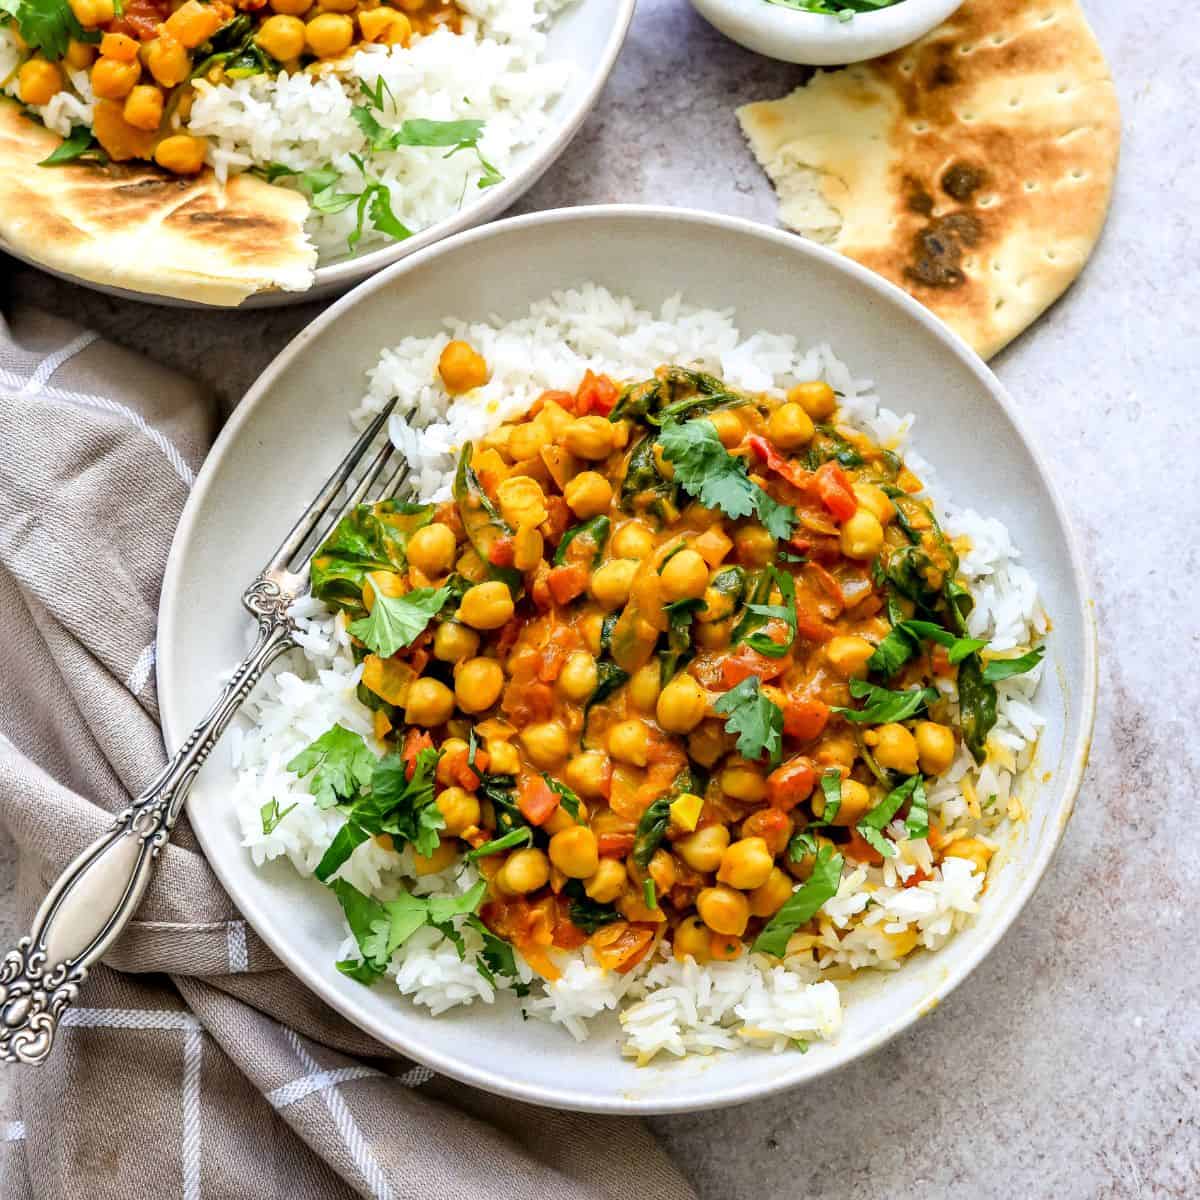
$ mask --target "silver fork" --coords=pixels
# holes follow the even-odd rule
[[[394,495],[409,473],[403,460],[388,473],[394,449],[387,439],[355,483],[350,483],[394,407],[394,400],[372,421],[292,529],[264,569],[243,594],[242,603],[258,619],[258,637],[213,706],[146,789],[116,817],[112,827],[65,868],[36,914],[31,931],[0,962],[0,1060],[39,1066],[48,1057],[60,1019],[74,1001],[91,967],[117,938],[136,911],[161,850],[169,838],[192,783],[219,738],[271,662],[295,645],[289,607],[308,589],[307,569],[313,554],[341,518],[357,504]],[[349,494],[339,505],[334,503],[349,485]]]

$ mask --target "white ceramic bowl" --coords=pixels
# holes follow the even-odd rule
[[[811,13],[762,0],[690,0],[697,11],[717,29],[737,43],[760,54],[785,62],[818,66],[843,65],[883,55],[919,39],[949,17],[964,0],[902,0],[893,7],[857,14],[845,22],[836,16]]]
[[[198,779],[187,807],[193,827],[220,879],[253,926],[304,983],[372,1035],[440,1072],[497,1093],[564,1108],[625,1113],[694,1110],[738,1102],[804,1082],[878,1047],[940,1001],[990,950],[1030,897],[1063,832],[1083,771],[1096,689],[1094,638],[1078,555],[1055,491],[998,381],[967,347],[905,294],[865,269],[810,242],[733,218],[669,208],[601,207],[543,212],[482,227],[409,257],[334,304],[283,351],[238,407],[206,461],[180,523],[163,585],[158,644],[159,699],[167,743],[174,749],[209,705],[221,676],[245,651],[250,624],[238,597],[350,442],[347,414],[380,350],[407,335],[432,335],[448,313],[476,320],[524,315],[530,302],[566,285],[593,279],[652,308],[680,290],[692,304],[736,308],[741,330],[791,331],[805,344],[827,339],[858,375],[874,378],[886,402],[917,414],[917,442],[959,501],[973,504],[1007,522],[1055,623],[1039,705],[1046,718],[1028,824],[1012,849],[1012,865],[994,876],[978,919],[937,955],[919,955],[896,974],[865,979],[850,988],[845,1025],[837,1042],[781,1057],[757,1051],[659,1063],[640,1069],[618,1056],[615,1019],[597,1022],[592,1040],[577,1046],[562,1028],[521,1019],[515,1004],[478,1005],[432,1018],[385,985],[367,989],[337,973],[333,964],[342,935],[340,910],[333,895],[283,862],[254,870],[228,801],[232,775],[227,747],[219,746]]]
[[[514,167],[500,184],[479,193],[475,188],[462,209],[401,242],[392,242],[358,254],[348,254],[317,266],[313,286],[302,292],[265,292],[250,296],[240,308],[274,307],[302,303],[343,292],[387,266],[446,237],[489,220],[507,210],[531,188],[566,148],[596,103],[617,59],[633,16],[636,0],[576,0],[551,18],[544,60],[570,63],[572,70],[567,86],[549,109],[550,125],[543,139],[517,152]],[[48,268],[37,260],[5,247],[6,252],[61,278],[118,297],[173,307],[205,308],[202,304],[92,283]]]

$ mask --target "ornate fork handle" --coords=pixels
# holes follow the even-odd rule
[[[48,1057],[59,1021],[75,999],[87,973],[127,925],[140,903],[160,851],[169,838],[193,781],[232,718],[274,658],[293,646],[294,627],[286,612],[295,597],[264,575],[244,593],[243,602],[258,619],[258,638],[215,703],[148,787],[117,817],[109,830],[75,859],[54,884],[35,917],[32,930],[0,963],[0,1059],[37,1066]]]

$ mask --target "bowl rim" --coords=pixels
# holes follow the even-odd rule
[[[584,1095],[567,1087],[531,1085],[466,1060],[453,1060],[414,1041],[404,1041],[339,991],[281,937],[267,932],[273,924],[252,898],[237,897],[238,885],[226,863],[211,851],[202,824],[191,824],[210,865],[234,903],[284,965],[310,990],[365,1032],[437,1072],[492,1093],[548,1107],[616,1115],[652,1115],[711,1110],[767,1097],[817,1078],[872,1053],[942,1002],[988,955],[1024,910],[1056,853],[1075,805],[1087,764],[1096,712],[1098,665],[1097,636],[1088,575],[1073,526],[1043,456],[1032,441],[1013,400],[984,362],[962,339],[900,288],[864,267],[820,245],[746,219],[692,209],[666,206],[613,204],[544,210],[477,227],[408,256],[341,297],[299,332],[268,365],[228,419],[198,473],[175,532],[164,573],[159,608],[159,628],[170,630],[180,627],[179,582],[187,550],[219,464],[259,402],[272,390],[278,377],[315,338],[351,308],[439,254],[477,241],[504,236],[509,230],[563,223],[587,224],[617,218],[652,222],[685,222],[714,232],[754,236],[775,245],[781,252],[801,254],[848,273],[887,303],[900,306],[929,330],[972,373],[1006,415],[1045,486],[1068,549],[1069,570],[1078,593],[1083,641],[1083,674],[1076,694],[1080,726],[1063,767],[1064,784],[1060,818],[1046,834],[1012,895],[1008,914],[972,951],[952,960],[922,1002],[890,1019],[840,1057],[765,1074],[762,1079],[724,1087],[703,1099]],[[177,725],[168,696],[175,672],[172,640],[160,639],[155,674],[167,752],[176,750],[187,731]]]

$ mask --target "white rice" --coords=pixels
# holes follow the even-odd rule
[[[402,400],[390,434],[410,460],[422,499],[445,498],[458,447],[524,410],[546,388],[574,389],[585,369],[631,380],[669,361],[714,371],[736,387],[778,394],[801,379],[826,378],[842,395],[842,415],[884,444],[903,447],[913,420],[882,407],[870,381],[854,379],[827,344],[802,349],[791,336],[757,332],[743,339],[730,312],[692,309],[675,296],[653,314],[590,283],[537,302],[521,320],[473,324],[449,320],[443,335],[407,339],[382,354],[356,416],[360,420],[395,395]],[[819,915],[819,932],[793,937],[784,964],[751,953],[729,963],[676,962],[664,949],[625,976],[601,969],[589,950],[557,953],[563,977],[546,985],[521,962],[522,981],[533,985],[523,1007],[529,1016],[563,1025],[576,1039],[588,1036],[591,1022],[605,1013],[619,1013],[622,1051],[644,1063],[658,1054],[710,1053],[750,1045],[775,1050],[837,1035],[843,1013],[835,979],[861,968],[897,969],[912,943],[933,951],[943,946],[977,912],[984,879],[966,859],[949,858],[936,868],[926,840],[905,840],[901,821],[889,829],[899,853],[878,868],[854,865]],[[281,765],[335,721],[369,735],[369,715],[353,696],[357,681],[342,620],[308,599],[296,607],[301,649],[264,681],[246,707],[254,727],[234,737],[235,807],[255,863],[286,856],[301,873],[311,873],[340,820],[318,810],[304,787]],[[1041,667],[999,684],[999,715],[982,769],[964,751],[929,791],[930,810],[943,830],[998,834],[1007,818],[1021,815],[1017,788],[1043,723],[1032,703]],[[906,449],[906,460],[933,492],[949,536],[969,538],[961,566],[976,599],[970,629],[1000,650],[1025,649],[1048,628],[1035,586],[1003,524],[949,504],[929,465]],[[476,972],[470,957],[480,943],[468,926],[466,961],[436,931],[424,930],[402,946],[389,971],[401,992],[436,1013],[456,1004],[489,1003],[512,985],[500,978],[495,989]],[[414,880],[406,857],[367,842],[357,849],[340,873],[362,891],[386,898],[402,886],[422,893],[466,890],[477,877],[469,866]],[[451,400],[435,373],[439,352],[450,337],[465,337],[485,356],[493,375],[485,387]],[[297,806],[269,836],[261,832],[260,807],[272,799]],[[911,887],[903,886],[920,869],[928,877]],[[357,954],[351,938],[341,955]],[[953,702],[953,684],[940,684]]]
[[[511,174],[519,151],[543,138],[550,124],[549,108],[569,79],[569,64],[544,61],[549,19],[572,0],[457,0],[466,14],[460,35],[441,27],[429,36],[415,36],[408,47],[369,44],[329,69],[225,81],[217,86],[198,78],[188,130],[210,139],[208,159],[218,176],[277,163],[300,172],[332,165],[341,175],[335,191],[356,194],[364,189],[364,177],[353,157],[367,158],[367,139],[350,114],[352,106],[367,104],[361,86],[385,85],[384,107],[371,112],[388,131],[413,118],[447,121],[477,118],[484,123],[479,152],[503,175]],[[475,153],[434,147],[404,147],[372,154],[366,165],[369,179],[386,184],[395,216],[414,233],[480,199],[481,166]],[[74,91],[62,90],[45,106],[31,106],[49,128],[66,138],[74,125],[92,125],[93,98],[87,71],[67,71]],[[306,228],[323,255],[343,254],[357,221],[356,204],[336,214],[311,214]],[[15,96],[20,53],[9,27],[0,27],[0,88]],[[387,239],[366,220],[358,248]],[[294,179],[284,179],[284,186],[299,186]]]

